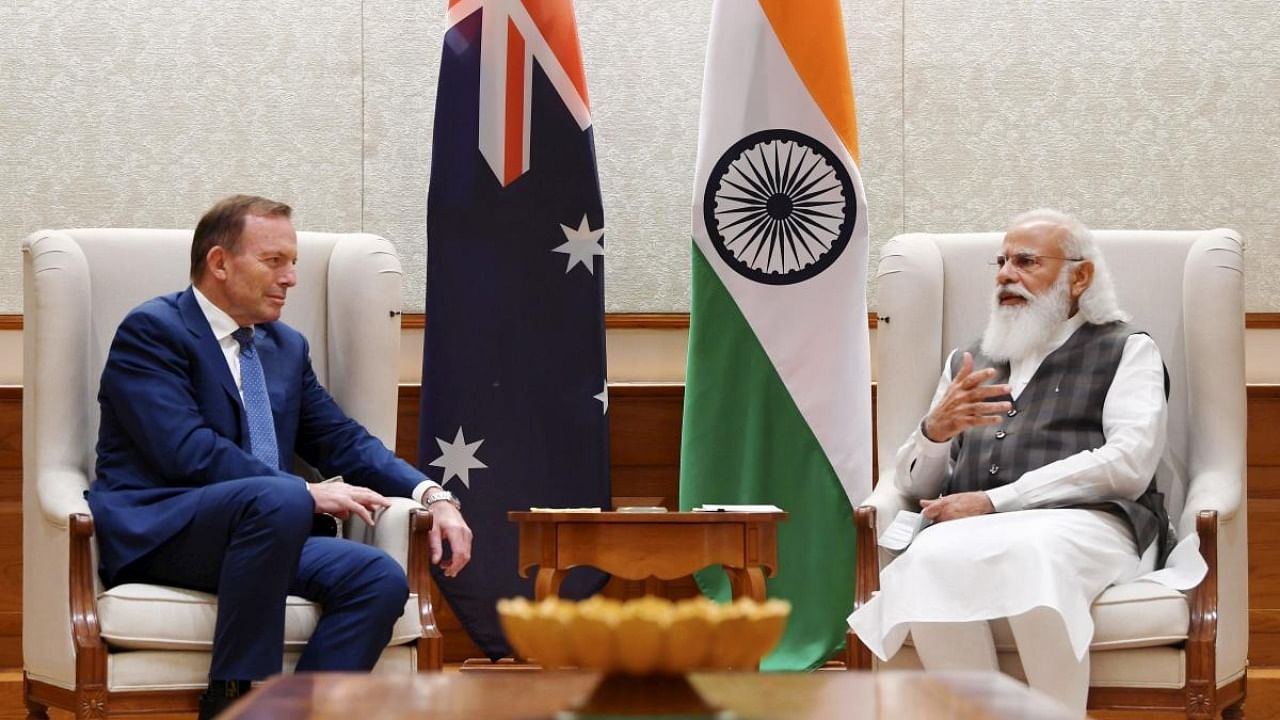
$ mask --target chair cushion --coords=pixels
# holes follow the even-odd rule
[[[1094,637],[1090,646],[1093,651],[1112,650],[1170,645],[1185,641],[1189,633],[1190,611],[1186,594],[1154,582],[1134,582],[1108,588],[1092,605],[1092,614],[1095,624]]]
[[[1091,608],[1095,629],[1090,648],[1092,652],[1173,645],[1183,642],[1188,634],[1190,614],[1187,598],[1183,593],[1153,582],[1133,582],[1110,587],[1100,595]],[[997,651],[1010,652],[1017,650],[1007,621],[998,619],[991,624]]]
[[[111,692],[193,690],[207,687],[211,655],[208,651],[188,650],[136,650],[110,653],[107,662],[107,687]],[[416,651],[412,646],[403,645],[385,648],[372,670],[372,674],[401,675],[417,672]],[[285,651],[281,672],[292,673],[302,653],[298,650]]]
[[[159,585],[132,583],[117,586],[100,594],[98,598],[98,612],[102,638],[113,648],[136,650],[144,649],[187,650],[211,648],[217,609],[216,596],[207,593]],[[285,626],[285,648],[300,649],[306,644],[320,617],[320,606],[299,597],[289,596],[286,603]],[[394,626],[389,646],[412,642],[421,636],[416,595],[410,594],[403,613]]]

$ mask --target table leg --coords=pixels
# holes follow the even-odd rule
[[[563,579],[563,573],[560,572],[553,568],[542,568],[540,567],[536,575],[535,582],[535,600],[541,600],[551,597],[558,597],[559,588]]]
[[[731,589],[733,600],[748,598],[762,603],[766,600],[767,594],[765,579],[763,569],[759,567],[753,566],[745,568],[724,568],[731,584]]]
[[[742,595],[750,598],[759,603],[763,603],[766,599],[767,595],[767,591],[763,569],[759,567],[754,566],[743,569],[742,586]]]

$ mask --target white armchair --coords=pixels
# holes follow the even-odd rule
[[[106,355],[118,324],[131,308],[152,297],[187,286],[191,230],[84,229],[36,232],[24,240],[24,405],[23,409],[24,543],[24,697],[31,717],[43,717],[48,706],[73,710],[78,718],[100,718],[114,712],[192,712],[207,681],[217,597],[184,589],[131,583],[104,590],[98,577],[92,522],[84,493],[93,477],[99,413],[96,395]],[[298,286],[291,291],[283,319],[309,338],[315,372],[345,411],[390,446],[395,439],[402,272],[392,244],[376,236],[299,232]],[[442,646],[430,603],[427,535],[431,516],[406,499],[383,512],[375,532],[358,522],[347,523],[346,536],[381,546],[409,570],[411,596],[375,671],[410,671],[441,668]],[[287,604],[285,672],[296,662],[319,616],[319,607],[292,596]]]
[[[1172,464],[1157,474],[1180,538],[1197,532],[1209,572],[1199,586],[1184,594],[1147,581],[1111,587],[1093,605],[1095,633],[1091,648],[1090,708],[1184,710],[1189,718],[1242,717],[1248,641],[1244,343],[1242,240],[1234,231],[1222,229],[1203,232],[1105,231],[1094,232],[1114,279],[1121,306],[1133,315],[1133,325],[1148,332],[1160,348],[1171,377],[1168,440]],[[1000,250],[1001,234],[912,234],[895,237],[884,247],[878,273],[879,292],[877,428],[880,475],[876,490],[854,514],[858,530],[857,606],[866,601],[877,588],[881,556],[875,544],[877,528],[885,528],[899,510],[913,504],[894,490],[892,457],[926,411],[947,354],[982,334],[994,281],[985,264]],[[921,667],[912,647],[906,645],[889,663],[879,663],[850,633],[848,668]],[[1002,670],[1018,677],[1022,672],[1006,622],[994,624]]]

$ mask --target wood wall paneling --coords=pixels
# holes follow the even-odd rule
[[[22,665],[21,639],[22,633],[22,515],[22,396],[20,388],[0,387],[0,668],[16,668]]]
[[[1280,666],[1280,568],[1275,561],[1280,555],[1280,386],[1256,386],[1249,389],[1248,412],[1248,497],[1250,637],[1249,656],[1251,664],[1257,666]]]

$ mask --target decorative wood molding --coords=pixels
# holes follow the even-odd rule
[[[1280,329],[1280,313],[1246,313],[1246,328],[1251,329]]]
[[[605,324],[607,329],[687,329],[689,325],[689,313],[606,313]],[[1280,329],[1280,312],[1246,313],[1245,324],[1247,329]],[[402,329],[425,329],[425,313],[404,313],[401,319]],[[23,330],[23,314],[0,314],[0,330]],[[868,328],[878,327],[878,318],[875,312],[868,313]]]
[[[606,329],[687,329],[689,325],[689,313],[606,313],[605,322]]]

